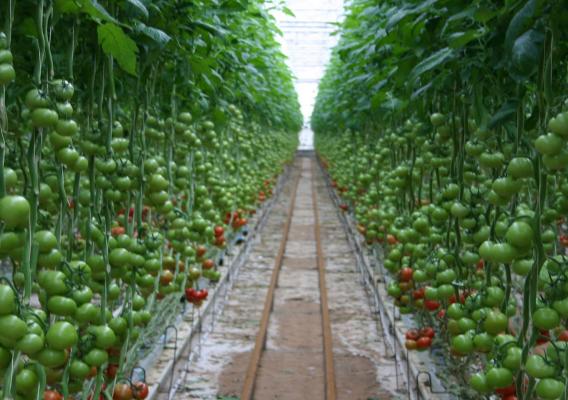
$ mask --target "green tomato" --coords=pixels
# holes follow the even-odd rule
[[[6,315],[0,316],[0,335],[1,335],[10,340],[16,341],[20,339],[28,332],[28,328],[26,322],[15,315],[9,314],[11,315]]]
[[[483,323],[483,327],[486,332],[492,335],[496,335],[502,332],[504,332],[507,328],[508,323],[508,319],[506,315],[499,311],[491,310],[487,315]]]
[[[73,299],[78,305],[82,305],[83,304],[88,303],[92,300],[93,296],[93,292],[91,288],[87,286],[82,287],[74,290],[72,294]]]
[[[35,233],[34,238],[39,247],[39,251],[42,253],[46,253],[50,252],[53,248],[57,247],[57,238],[51,231],[43,230]]]
[[[60,316],[74,316],[77,309],[77,305],[73,299],[67,297],[61,296],[56,295],[49,298],[47,305],[47,308],[52,314]]]
[[[87,302],[79,306],[76,311],[75,316],[76,321],[80,324],[85,324],[96,321],[99,315],[99,311],[96,306],[91,303]]]
[[[78,342],[78,336],[76,328],[68,322],[64,321],[58,321],[51,325],[48,330],[46,336],[47,343],[50,348],[57,350],[63,350],[73,346]]]
[[[105,350],[97,349],[99,348],[94,348],[87,353],[83,358],[84,362],[93,367],[100,367],[108,361],[108,354]]]
[[[508,175],[515,179],[531,178],[534,177],[534,170],[532,161],[526,157],[516,157],[511,160],[508,165],[507,170]]]
[[[30,205],[25,197],[16,195],[9,195],[4,197],[0,201],[0,218],[4,223],[6,228],[10,229],[19,228],[24,228],[28,226],[30,211]]]
[[[554,301],[553,306],[554,310],[563,318],[567,318],[568,316],[568,296],[566,299]]]
[[[63,255],[57,248],[53,248],[47,253],[40,253],[38,259],[38,265],[42,267],[42,268],[51,269],[58,267],[62,263],[63,259]]]
[[[521,221],[514,221],[508,229],[505,236],[506,241],[511,245],[522,249],[531,248],[533,244],[534,232],[531,226],[527,222]]]
[[[25,99],[25,105],[31,110],[38,108],[44,108],[49,106],[50,102],[47,96],[42,90],[38,89],[32,89],[27,92]]]
[[[507,348],[506,355],[502,362],[503,366],[510,370],[514,371],[518,370],[521,366],[522,358],[522,349],[516,346],[512,346]]]
[[[559,154],[562,150],[564,146],[564,139],[561,137],[553,133],[548,133],[538,137],[535,141],[534,145],[537,151],[543,155],[552,156]]]
[[[56,125],[59,119],[57,112],[51,109],[47,108],[35,108],[31,113],[31,117],[32,125],[37,128],[48,128],[52,127]]]
[[[501,367],[496,367],[488,371],[486,375],[487,383],[489,387],[495,389],[504,388],[510,386],[513,382],[513,374],[509,369]]]
[[[37,389],[39,381],[36,372],[29,368],[23,368],[16,376],[15,383],[16,391],[21,394],[27,395],[31,395]]]
[[[517,274],[523,276],[527,276],[530,272],[532,269],[533,264],[533,260],[529,259],[518,259],[513,262],[512,267],[512,271]]]
[[[125,334],[128,328],[128,324],[127,320],[123,317],[113,317],[109,322],[109,326],[117,335],[121,335]]]
[[[44,340],[43,336],[38,335],[34,333],[28,333],[16,343],[16,349],[17,349],[27,355],[32,355],[37,353],[43,349],[44,345]]]
[[[84,362],[80,360],[76,359],[75,359],[70,362],[69,370],[70,376],[79,380],[85,379],[89,374],[91,370],[90,366]]]
[[[478,352],[485,353],[489,352],[493,348],[494,340],[493,336],[487,333],[483,332],[475,335],[473,339],[474,346],[476,351]]]
[[[534,354],[529,356],[526,362],[525,367],[526,371],[528,375],[534,378],[547,378],[554,377],[556,372],[556,368],[552,365],[546,362],[544,358],[539,355]]]
[[[49,347],[45,348],[35,355],[35,357],[44,367],[51,368],[57,368],[61,367],[66,363],[67,357],[67,353],[63,350],[56,350]]]
[[[543,307],[534,312],[532,318],[533,325],[539,329],[544,330],[549,330],[557,327],[560,322],[560,318],[558,312],[552,308],[547,307]]]
[[[487,394],[491,392],[492,392],[492,389],[489,385],[487,381],[486,375],[482,373],[476,373],[471,376],[469,383],[472,388],[478,392],[483,394]]]
[[[0,63],[0,85],[3,86],[8,84],[15,80],[16,77],[16,73],[14,67],[10,64],[6,63],[2,63],[1,65]]]
[[[461,355],[465,355],[469,354],[473,352],[474,346],[473,341],[470,335],[465,334],[461,334],[452,338],[451,345],[451,349],[456,353]]]
[[[51,83],[53,92],[58,100],[63,101],[68,101],[73,97],[74,93],[74,89],[73,85],[69,82],[65,80],[56,80]]]
[[[565,388],[564,383],[558,380],[550,378],[546,378],[539,381],[536,386],[536,393],[541,399],[548,400],[555,400],[560,398],[564,392]]]
[[[13,289],[9,285],[5,284],[0,284],[0,315],[13,314],[16,310],[17,305],[16,300],[16,295]]]
[[[106,350],[115,345],[117,339],[114,331],[110,327],[106,325],[100,326],[92,326],[88,328],[88,332],[89,332],[95,336],[95,346],[100,349]]]

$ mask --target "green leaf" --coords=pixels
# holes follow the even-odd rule
[[[137,53],[138,49],[136,43],[129,37],[125,34],[121,27],[112,23],[106,23],[97,27],[98,41],[105,53],[114,57],[117,61],[120,67],[128,73],[136,76]]]
[[[411,96],[411,100],[413,100],[419,97],[424,93],[428,91],[433,85],[433,81],[430,81],[425,85],[418,89],[413,92]]]
[[[191,30],[191,29],[196,27],[201,29],[215,36],[221,37],[225,36],[226,32],[220,27],[214,26],[210,24],[204,22],[196,21],[192,21],[185,28]]]
[[[144,4],[139,0],[127,0],[128,3],[142,15],[146,18],[148,18],[149,14],[148,10]]]
[[[392,15],[388,20],[386,27],[387,30],[390,30],[392,28],[405,18],[414,14],[422,13],[424,11],[431,8],[439,0],[426,0],[421,2],[416,7],[402,8],[397,9],[397,12]]]
[[[452,49],[446,47],[441,49],[430,55],[430,56],[423,60],[414,67],[410,74],[410,80],[414,80],[421,75],[441,65],[454,57],[454,53]]]
[[[518,100],[510,100],[503,105],[493,116],[489,122],[488,127],[490,130],[502,124],[507,121],[515,115],[517,110],[518,104]]]
[[[81,5],[81,10],[89,15],[96,20],[100,20],[114,23],[118,25],[118,21],[113,17],[110,14],[101,4],[99,4],[97,0],[77,0],[77,3]]]
[[[516,72],[522,77],[528,77],[537,71],[541,59],[544,40],[544,36],[541,32],[531,29],[523,34],[515,40],[511,53],[512,64]]]
[[[292,17],[296,17],[295,15],[290,8],[286,7],[283,7],[282,12],[287,15]]]
[[[505,48],[510,52],[514,44],[515,40],[530,28],[532,24],[532,20],[536,12],[537,0],[529,0],[515,15],[511,20],[507,29],[505,37]]]
[[[465,46],[470,42],[477,39],[482,36],[486,31],[482,28],[475,30],[469,30],[465,32],[456,32],[448,36],[448,41],[449,47],[455,49],[461,48]]]
[[[499,15],[499,11],[495,10],[493,10],[480,6],[478,6],[475,12],[474,17],[475,20],[482,23],[486,23],[498,15]]]
[[[143,34],[151,39],[155,42],[161,47],[165,46],[171,39],[169,35],[161,30],[156,28],[150,27],[141,22],[136,22],[134,26],[135,32]]]
[[[58,12],[63,13],[76,13],[81,11],[81,7],[79,6],[75,0],[56,0],[55,3],[55,8]]]

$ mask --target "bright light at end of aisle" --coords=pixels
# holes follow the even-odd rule
[[[313,134],[310,128],[310,119],[315,102],[319,83],[323,75],[331,53],[331,48],[337,43],[337,37],[330,34],[337,28],[333,25],[342,18],[343,10],[343,0],[287,0],[286,5],[293,15],[283,12],[279,12],[275,14],[279,27],[284,34],[280,39],[283,51],[288,56],[288,63],[295,77],[295,84],[304,117],[304,128],[300,134],[300,149],[313,149]]]

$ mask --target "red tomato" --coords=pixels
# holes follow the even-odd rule
[[[423,337],[435,338],[435,330],[431,327],[424,327],[419,331],[419,335]]]
[[[126,233],[125,228],[121,226],[116,226],[111,229],[111,235],[115,237]]]
[[[214,233],[216,237],[220,237],[224,235],[224,228],[222,226],[218,225],[214,227]]]
[[[414,300],[416,300],[423,299],[425,295],[425,288],[419,288],[413,292],[413,296]]]
[[[214,266],[215,265],[213,260],[211,259],[207,259],[203,261],[202,264],[203,269],[208,270],[213,268]]]
[[[496,389],[495,392],[503,397],[516,395],[516,387],[514,383],[512,385],[502,388]]]
[[[110,363],[112,364],[109,364],[105,372],[107,377],[110,379],[114,379],[115,378],[118,371],[118,365],[116,364]]]
[[[129,384],[123,383],[117,383],[114,388],[113,393],[113,400],[129,400],[133,399],[133,392]]]
[[[43,399],[46,400],[63,400],[63,396],[58,392],[54,390],[47,390],[44,392],[44,396]]]
[[[91,367],[89,374],[88,373],[87,378],[89,378],[93,377],[97,375],[97,369],[94,365],[93,367]]]
[[[135,399],[140,400],[146,399],[149,393],[148,385],[144,382],[138,381],[139,382],[134,382],[132,386],[134,397]]]
[[[412,329],[408,331],[407,331],[405,335],[406,339],[415,341],[419,339],[420,335],[418,331],[416,329]]]
[[[420,350],[426,349],[430,347],[432,343],[432,339],[429,337],[425,337],[425,336],[419,338],[416,343],[417,343],[417,348]]]
[[[568,341],[568,330],[564,330],[558,335],[557,340],[560,341]]]
[[[196,254],[198,258],[200,258],[204,256],[206,254],[207,250],[205,246],[201,245],[199,245],[196,249]]]
[[[546,343],[550,341],[550,332],[547,330],[540,330],[540,335],[536,342],[539,345]]]
[[[391,245],[398,243],[398,242],[397,238],[393,235],[391,234],[387,234],[387,243]]]
[[[399,279],[403,282],[408,282],[412,280],[413,273],[413,269],[409,267],[406,267],[402,268],[399,274]]]
[[[167,269],[163,271],[160,276],[160,284],[165,286],[172,282],[174,278],[174,274],[168,269]]]
[[[438,301],[432,300],[425,300],[424,303],[425,308],[430,311],[434,311],[438,309],[440,307],[440,303]]]

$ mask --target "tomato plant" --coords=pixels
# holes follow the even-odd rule
[[[209,298],[209,285],[222,279],[215,261],[272,193],[275,180],[292,158],[302,117],[290,70],[284,61],[269,8],[261,1],[200,2],[186,6],[174,1],[82,2],[59,0],[32,2],[9,1],[0,3],[0,120],[0,256],[15,272],[0,283],[0,365],[3,369],[2,398],[104,398],[146,398],[149,388],[143,383],[123,384],[142,355],[143,342],[161,336],[162,331],[182,310],[179,297],[191,288],[190,307],[198,307]]]
[[[387,1],[356,0],[348,4],[339,40],[319,89],[311,121],[319,157],[339,198],[340,209],[352,214],[359,235],[368,248],[382,247],[380,262],[386,271],[386,293],[402,313],[412,313],[415,322],[408,327],[407,348],[420,347],[412,329],[427,324],[438,334],[433,344],[446,352],[446,367],[458,382],[471,382],[458,388],[459,398],[478,398],[495,394],[518,399],[559,398],[564,395],[565,364],[561,362],[568,311],[568,259],[565,254],[568,184],[566,180],[568,125],[568,83],[564,77],[568,62],[568,30],[565,26],[565,5],[555,0],[544,4],[531,0],[513,3],[469,2]]]

